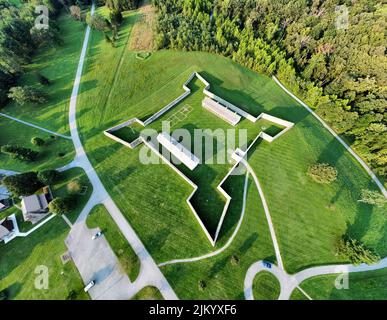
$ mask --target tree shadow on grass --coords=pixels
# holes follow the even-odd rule
[[[210,91],[245,111],[250,113],[254,116],[257,116],[264,111],[263,106],[259,105],[252,97],[241,90],[232,90],[221,87],[224,82],[212,74],[205,71],[199,72],[210,84]]]
[[[259,237],[257,232],[254,232],[245,240],[239,248],[239,254],[243,256],[253,245],[256,240],[258,240],[258,236]]]
[[[14,283],[7,287],[2,290],[6,293],[7,297],[6,299],[9,300],[13,300],[18,294],[21,290],[22,286],[20,282],[14,282]]]
[[[93,164],[99,165],[102,162],[104,162],[111,157],[116,155],[117,152],[123,148],[128,148],[119,143],[112,143],[114,144],[104,145],[96,148],[91,151],[87,152],[89,158],[92,159]]]
[[[223,246],[232,234],[242,214],[243,198],[244,185],[245,179],[245,175],[240,175],[236,176],[231,176],[223,183],[222,187],[232,198],[221,229],[219,233],[218,240],[218,246]],[[249,188],[252,186],[249,183],[246,192],[249,192]]]
[[[159,248],[159,249],[163,248],[164,245],[168,238],[171,233],[171,231],[167,228],[163,228],[159,230],[158,230],[151,235],[146,242],[148,247],[151,248]]]
[[[208,279],[212,279],[217,275],[226,267],[227,263],[229,263],[230,259],[229,255],[225,257],[221,258],[216,261],[209,270],[207,275]]]

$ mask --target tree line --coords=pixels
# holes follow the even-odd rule
[[[387,176],[387,114],[386,109],[387,85],[387,63],[385,41],[386,22],[383,14],[387,7],[376,0],[347,1],[343,0],[271,0],[152,0],[158,11],[156,45],[159,48],[212,52],[226,56],[253,70],[270,75],[274,74],[291,90],[315,109],[334,130],[346,138],[354,148],[373,168],[381,176]],[[338,26],[337,22],[342,13],[338,11],[339,5],[345,5],[349,13],[347,26]]]

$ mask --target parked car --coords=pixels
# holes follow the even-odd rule
[[[95,281],[93,280],[91,281],[85,286],[84,291],[87,292],[95,285]]]
[[[102,235],[102,232],[100,231],[96,233],[92,238],[92,240],[94,240],[98,238]]]
[[[263,266],[269,269],[271,269],[272,265],[270,262],[264,261],[263,262]]]

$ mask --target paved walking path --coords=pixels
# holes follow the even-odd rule
[[[278,300],[289,300],[291,295],[295,288],[298,288],[303,291],[299,286],[305,280],[319,275],[338,274],[356,272],[362,272],[387,268],[387,258],[383,258],[378,264],[371,265],[363,264],[356,266],[350,264],[336,265],[330,265],[314,267],[303,270],[293,275],[290,275],[276,265],[272,265],[271,269],[264,267],[262,261],[259,261],[250,266],[247,272],[244,283],[244,292],[246,300],[254,300],[252,289],[253,281],[257,273],[264,271],[270,272],[272,274],[279,280],[281,288],[280,294]]]
[[[273,80],[289,95],[309,111],[327,130],[337,139],[354,158],[358,161],[365,170],[371,177],[377,185],[381,191],[383,195],[387,198],[387,191],[383,185],[377,177],[363,160],[348,146],[344,140],[337,135],[335,131],[326,124],[323,119],[320,118],[312,109],[296,96],[285,87],[274,75]]]
[[[78,133],[76,119],[76,105],[82,73],[85,58],[90,34],[90,28],[88,25],[86,32],[72,92],[70,101],[69,114],[69,123],[72,140],[76,151],[76,156],[74,162],[77,166],[82,167],[85,171],[93,187],[93,191],[91,201],[87,207],[83,210],[73,227],[81,229],[85,227],[85,220],[88,214],[94,205],[101,203],[104,205],[142,263],[139,276],[134,285],[128,285],[127,289],[136,294],[136,290],[148,285],[152,285],[158,288],[165,299],[177,299],[176,295],[135,232],[120,211],[104,187],[88,158],[83,147]],[[85,282],[88,281],[88,274],[83,274],[80,269],[81,275]],[[94,12],[95,4],[93,3],[91,11],[91,16]],[[87,258],[83,256],[83,261],[87,262]],[[94,290],[100,287],[97,283]],[[77,244],[82,247],[82,241]],[[112,294],[109,298],[113,299],[115,298]]]
[[[62,217],[63,219],[70,228],[72,227],[72,223],[71,222],[64,213],[63,215],[62,213]]]
[[[187,263],[201,260],[209,258],[217,255],[221,253],[229,247],[233,241],[239,230],[243,220],[245,213],[246,202],[247,192],[249,173],[248,175],[248,171],[246,174],[244,188],[242,209],[240,218],[234,231],[230,238],[224,246],[219,249],[204,255],[192,258],[180,259],[171,260],[166,262],[161,263],[157,266],[161,267],[167,265],[169,265],[179,263]]]
[[[37,125],[24,121],[9,115],[2,113],[0,113],[0,116],[10,119],[23,124],[40,130],[57,136],[61,137],[65,139],[71,140],[71,137],[65,135],[49,130]]]
[[[13,215],[9,216],[13,221],[15,228],[15,229],[11,236],[6,238],[3,242],[7,243],[11,241],[17,237],[26,237],[28,236],[40,228],[45,224],[57,216],[54,214],[52,214],[46,218],[41,222],[26,232],[20,232],[20,231],[18,227],[16,217],[14,213]]]

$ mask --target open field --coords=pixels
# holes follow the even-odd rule
[[[266,271],[261,271],[255,276],[253,284],[253,294],[255,300],[277,300],[280,293],[280,284],[276,277],[270,273]]]
[[[301,285],[302,289],[315,300],[374,300],[386,300],[387,273],[387,269],[373,271],[356,273],[350,273],[348,280],[348,289],[337,290],[335,286],[335,280],[339,275],[327,275],[315,277],[304,281]],[[293,293],[291,299],[299,299],[303,297],[297,293]]]
[[[73,145],[71,141],[42,131],[25,125],[12,120],[0,117],[0,145],[11,144],[29,148],[39,152],[39,155],[36,161],[28,162],[12,158],[7,154],[0,153],[0,168],[22,172],[22,171],[58,168],[66,164],[72,160],[74,155]],[[44,146],[39,147],[31,144],[31,138],[39,137],[46,141]]]
[[[88,295],[83,292],[83,283],[74,264],[71,261],[64,265],[62,264],[60,256],[67,251],[64,241],[70,229],[61,217],[56,217],[26,238],[16,238],[6,245],[0,243],[0,255],[1,259],[0,268],[0,290],[7,289],[10,299],[66,299],[72,290],[76,292],[76,299],[88,299]],[[36,267],[42,265],[47,266],[49,274],[49,285],[48,289],[37,290],[34,285],[35,280],[38,275],[34,272]]]
[[[140,270],[140,262],[138,258],[117,226],[112,219],[109,214],[103,206],[99,205],[93,209],[87,218],[87,226],[90,228],[95,228],[99,227],[102,231],[112,249],[118,258],[122,266],[132,282],[136,280]]]
[[[49,95],[49,99],[47,103],[38,106],[30,104],[21,106],[11,102],[1,111],[17,118],[37,124],[45,128],[64,134],[69,134],[68,121],[68,107],[75,73],[81,49],[82,41],[84,34],[84,25],[74,20],[68,15],[63,13],[58,19],[58,24],[60,27],[60,33],[63,44],[48,48],[45,47],[38,50],[19,81],[19,85],[32,85],[41,89]],[[39,82],[37,76],[38,72],[48,78],[52,82],[47,86],[42,86]]]

